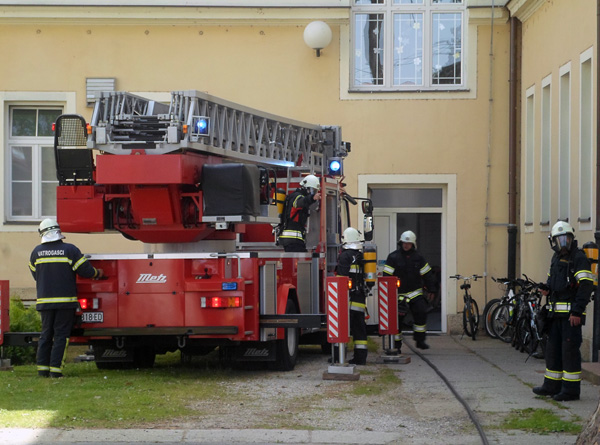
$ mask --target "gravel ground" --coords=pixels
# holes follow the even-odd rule
[[[400,432],[407,438],[439,438],[441,432],[446,437],[462,437],[477,433],[463,407],[433,374],[424,377],[434,383],[423,386],[418,382],[405,382],[402,367],[415,365],[386,365],[374,363],[378,354],[371,354],[367,366],[356,367],[361,376],[358,381],[323,380],[323,374],[328,368],[327,357],[318,350],[302,348],[295,370],[290,372],[248,371],[243,379],[223,382],[229,393],[238,395],[239,402],[225,403],[219,400],[202,401],[192,406],[198,411],[198,418],[162,425],[169,428],[200,429],[231,428],[242,429],[283,429]]]

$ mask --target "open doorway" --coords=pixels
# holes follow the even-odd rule
[[[382,273],[386,258],[393,251],[397,249],[397,242],[401,234],[407,230],[413,231],[417,237],[417,248],[432,268],[435,274],[438,285],[438,291],[428,313],[427,328],[429,332],[444,332],[446,328],[445,321],[447,307],[443,290],[445,282],[442,280],[444,267],[444,252],[443,248],[444,218],[443,188],[435,187],[420,188],[406,187],[392,188],[388,186],[384,188],[370,188],[370,193],[374,206],[374,219],[375,225],[374,240],[377,247],[378,274]]]
[[[440,284],[442,280],[441,253],[441,213],[396,213],[396,232],[399,237],[404,231],[409,230],[413,231],[417,237],[417,248],[420,253],[426,260],[431,267],[435,275],[438,288],[434,301],[431,303],[427,319],[427,327],[428,331],[441,331],[442,308],[441,299]]]

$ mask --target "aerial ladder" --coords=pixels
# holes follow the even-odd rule
[[[329,169],[331,161],[341,166],[351,147],[341,139],[341,127],[314,125],[279,117],[192,90],[172,92],[169,105],[128,93],[118,92],[103,93],[96,103],[89,125],[80,115],[60,115],[55,125],[55,150],[57,174],[57,218],[64,232],[81,233],[120,232],[127,240],[143,242],[143,253],[89,255],[92,265],[103,269],[107,279],[100,281],[79,279],[78,288],[81,311],[72,340],[92,345],[98,367],[151,366],[157,354],[178,350],[185,356],[208,353],[218,347],[222,356],[233,360],[266,361],[277,369],[290,370],[294,367],[300,342],[321,344],[326,349],[324,282],[334,272],[342,230],[350,225],[350,206],[358,202],[344,191],[341,172]],[[308,172],[320,178],[323,199],[309,217],[306,241],[309,253],[286,253],[276,244],[276,233],[281,220],[276,197],[294,191]],[[362,200],[366,228],[372,228],[371,201]]]

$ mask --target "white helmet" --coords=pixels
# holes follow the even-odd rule
[[[549,237],[549,241],[552,249],[558,252],[563,248],[570,249],[572,242],[575,237],[573,227],[567,222],[563,221],[559,221],[551,228],[551,234]]]
[[[398,244],[403,243],[412,243],[416,248],[416,238],[417,240],[415,233],[411,231],[406,231],[402,233],[398,242]]]
[[[342,235],[342,243],[344,249],[351,249],[360,250],[362,247],[362,241],[360,232],[356,229],[352,227],[347,227],[349,228],[345,229]]]
[[[316,176],[311,174],[307,176],[300,182],[300,186],[306,188],[313,188],[317,190],[318,192],[320,189],[320,181]]]
[[[62,234],[60,227],[56,220],[49,218],[42,220],[39,226],[38,230],[39,234],[42,239],[41,243],[46,243],[60,240],[65,238]]]

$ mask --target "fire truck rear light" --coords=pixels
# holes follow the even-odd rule
[[[397,289],[398,288],[402,287],[401,286],[401,281],[399,278],[396,282]]]
[[[237,290],[237,282],[223,282],[222,285],[222,290],[227,291],[233,290]]]
[[[353,282],[352,279],[349,279],[348,282],[348,289],[350,289],[351,290],[353,286]]]
[[[99,298],[94,298],[92,301],[92,309],[94,309],[96,310],[100,308],[100,302]]]
[[[201,308],[237,308],[241,307],[242,303],[242,297],[201,297]]]
[[[87,134],[90,135],[92,134],[92,127],[89,123],[87,124],[86,125]]]
[[[182,129],[183,133],[183,134],[187,134],[188,132],[188,125],[183,125]]]
[[[79,302],[79,304],[82,310],[84,310],[88,309],[88,305],[89,301],[87,298],[83,298],[78,300]]]
[[[52,132],[54,132],[56,131],[56,124],[54,123],[52,123],[52,128],[51,126]]]

